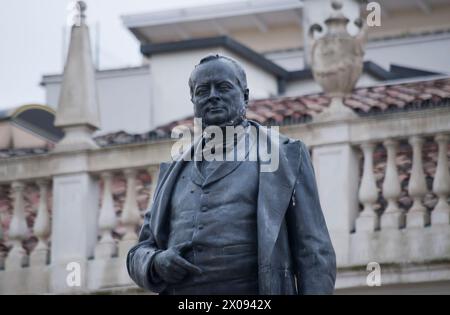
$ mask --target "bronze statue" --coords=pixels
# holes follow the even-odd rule
[[[189,80],[189,84],[195,117],[202,119],[203,136],[188,150],[190,155],[203,152],[213,138],[205,131],[212,126],[221,129],[225,135],[227,126],[241,127],[244,136],[226,137],[222,146],[215,147],[212,152],[226,155],[240,143],[247,149],[244,160],[234,159],[200,160],[180,159],[162,164],[152,207],[147,211],[138,244],[130,250],[127,259],[128,272],[133,280],[141,287],[162,294],[329,294],[333,292],[336,272],[335,256],[320,205],[312,164],[307,148],[301,141],[290,139],[280,134],[270,134],[271,152],[277,152],[277,167],[271,171],[262,171],[263,162],[258,152],[256,160],[249,159],[251,148],[260,147],[260,138],[250,137],[248,130],[265,131],[264,127],[253,121],[246,119],[245,113],[249,95],[245,71],[235,60],[224,56],[214,55],[203,58],[193,71]]]

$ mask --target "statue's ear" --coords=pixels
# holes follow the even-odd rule
[[[245,104],[248,104],[249,98],[249,89],[247,89],[249,88],[245,89],[244,94],[244,98]]]

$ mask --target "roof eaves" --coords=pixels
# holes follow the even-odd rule
[[[171,42],[163,43],[150,43],[141,45],[141,53],[148,56],[169,52],[173,52],[190,50],[199,49],[217,46],[221,46],[228,49],[232,52],[238,55],[244,59],[258,66],[262,69],[272,74],[278,78],[287,78],[289,72],[284,69],[262,55],[227,36],[219,36],[217,37],[212,37]]]

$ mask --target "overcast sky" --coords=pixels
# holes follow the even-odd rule
[[[39,84],[43,74],[53,74],[62,72],[63,66],[63,48],[64,28],[67,18],[67,8],[72,0],[1,0],[0,21],[0,110],[31,103],[45,103],[45,91]],[[214,3],[228,2],[237,0],[89,0],[85,0],[88,6],[87,15],[87,21],[91,29],[92,37],[96,38],[95,33],[99,28],[100,69],[139,65],[141,60],[138,42],[130,32],[123,26],[120,16],[125,14],[155,11]]]

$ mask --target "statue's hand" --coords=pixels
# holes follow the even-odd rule
[[[186,242],[181,244],[177,245],[157,254],[154,259],[154,267],[155,271],[161,278],[163,280],[168,283],[177,283],[181,281],[188,273],[201,274],[202,270],[198,267],[192,264],[181,256],[188,250],[192,248],[192,242]]]

